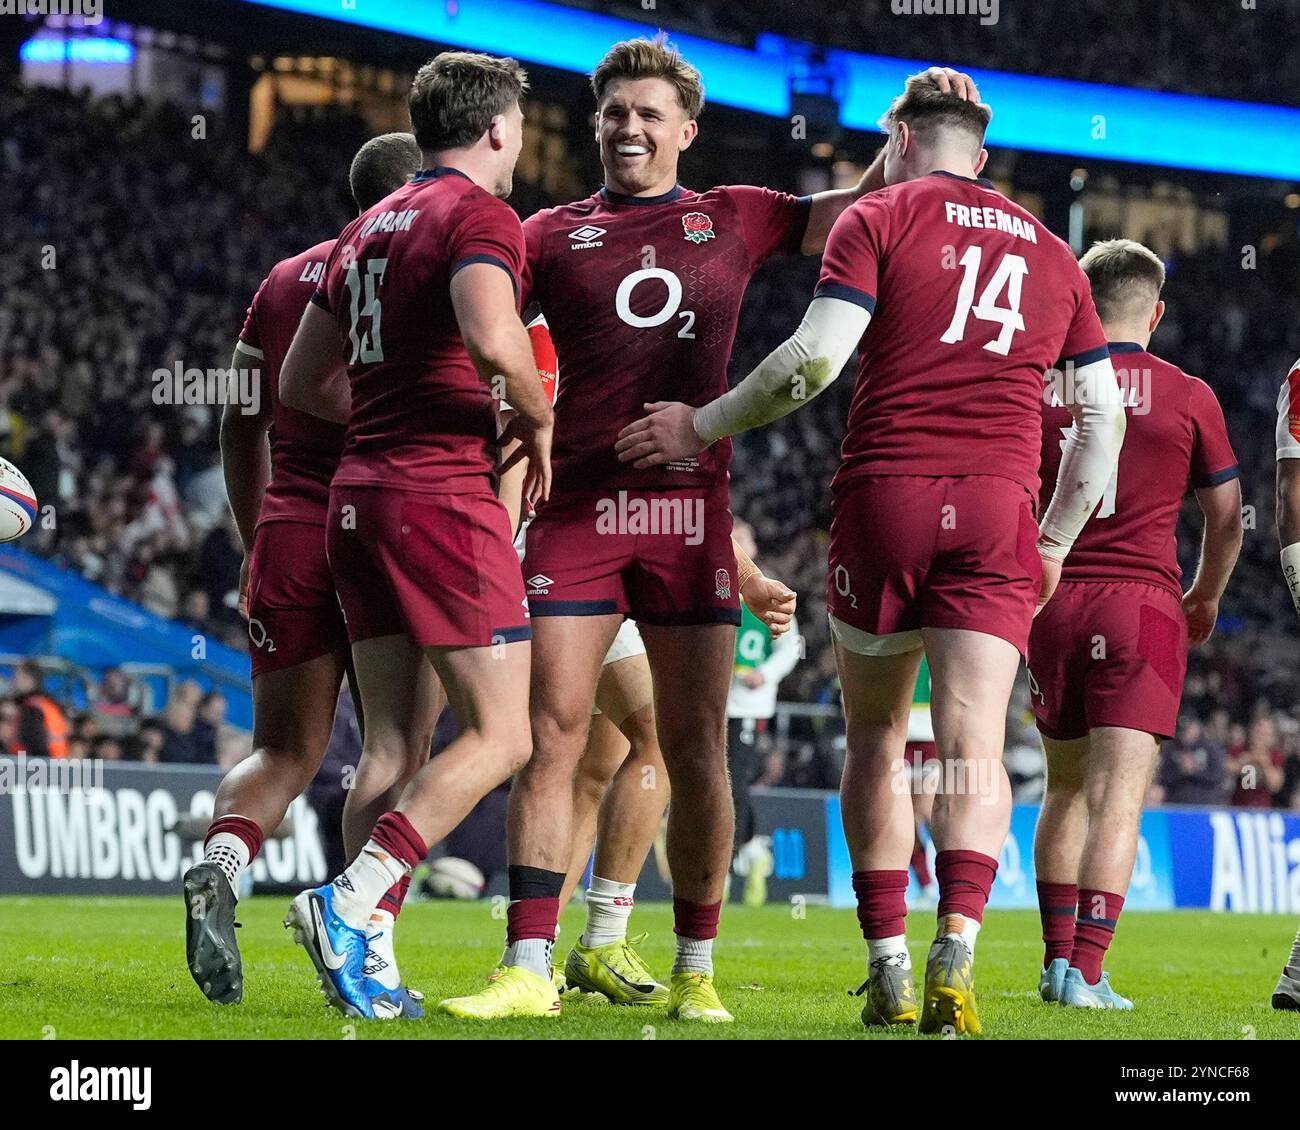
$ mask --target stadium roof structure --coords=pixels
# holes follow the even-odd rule
[[[991,146],[1287,180],[1300,178],[1300,109],[1207,98],[982,69],[946,59],[969,70],[995,114],[987,136]],[[541,66],[587,74],[612,42],[653,32],[655,26],[536,0],[386,0],[380,4],[325,0],[241,0],[248,4],[469,49],[510,55]],[[933,63],[818,47],[777,35],[760,35],[752,48],[674,32],[672,39],[703,73],[710,101],[769,116],[784,117],[791,113],[791,81],[807,71],[811,57],[835,94],[843,127],[870,131],[908,75]]]

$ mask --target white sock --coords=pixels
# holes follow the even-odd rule
[[[626,937],[628,921],[634,905],[635,883],[620,883],[593,875],[586,897],[587,913],[587,926],[581,938],[583,946],[596,947],[621,941]]]
[[[1298,931],[1287,963],[1288,975],[1295,977],[1300,977],[1300,931]]]
[[[333,881],[334,905],[336,911],[346,924],[358,930],[367,930],[370,917],[385,892],[411,870],[400,860],[391,855],[371,839],[349,867]]]
[[[905,971],[911,971],[912,965],[905,935],[899,935],[892,938],[868,939],[868,967],[870,971],[876,967],[878,962],[895,965]]]
[[[395,990],[401,986],[394,949],[394,935],[395,919],[391,912],[376,909],[370,916],[367,926],[367,949],[364,973],[377,981],[386,989]]]
[[[676,956],[672,969],[672,973],[688,972],[713,973],[712,949],[713,939],[697,939],[676,935]]]
[[[552,977],[552,957],[554,941],[543,939],[523,939],[509,944],[501,962],[507,966],[520,966],[550,981]]]
[[[947,926],[955,921],[962,924],[957,932],[973,957],[975,949],[976,940],[980,929],[981,923],[975,919],[956,914],[951,914],[944,917],[940,922],[940,928],[938,937],[943,938],[954,931],[947,930]]]
[[[250,863],[250,856],[247,844],[240,837],[228,832],[219,832],[209,838],[205,844],[204,862],[212,863],[221,869],[230,883],[233,892],[237,899],[240,879]]]

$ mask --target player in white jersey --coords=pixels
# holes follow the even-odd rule
[[[1300,360],[1296,361],[1283,384],[1278,397],[1276,435],[1276,518],[1281,554],[1281,566],[1291,600],[1300,615]],[[1273,993],[1272,1004],[1275,1009],[1300,1011],[1300,932],[1297,932],[1289,957]]]

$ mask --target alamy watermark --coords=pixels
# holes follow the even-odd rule
[[[920,750],[912,750],[908,756],[894,760],[891,765],[891,788],[895,795],[978,795],[980,804],[988,806],[997,802],[1004,777],[1001,761],[991,758],[954,758],[925,760]]]
[[[997,24],[999,16],[999,0],[891,0],[891,10],[894,15],[923,15],[978,16],[980,24],[985,26]]]
[[[12,15],[29,16],[77,16],[85,25],[97,25],[103,21],[103,0],[0,0],[0,16]]]
[[[1152,411],[1152,371],[1148,368],[1114,367],[1115,384],[1118,389],[1118,399],[1109,381],[1101,382],[1101,374],[1089,365],[1076,367],[1073,362],[1066,362],[1062,369],[1050,368],[1044,374],[1043,403],[1050,407],[1069,407],[1077,405],[1100,406],[1116,402],[1135,416],[1144,416]]]
[[[12,795],[19,792],[57,792],[66,794],[104,790],[104,761],[98,758],[82,759],[73,758],[57,759],[42,757],[27,756],[0,759],[0,795]]]
[[[153,403],[160,405],[236,405],[243,415],[258,415],[261,407],[261,370],[257,368],[207,369],[185,366],[178,360],[171,369],[157,368],[152,375],[154,386],[152,393]]]
[[[597,502],[596,532],[603,535],[618,534],[630,535],[661,534],[684,537],[685,544],[694,546],[702,543],[704,535],[704,498],[656,497],[630,497],[628,491],[623,490],[614,498],[602,498]]]

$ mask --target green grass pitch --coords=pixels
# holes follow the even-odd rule
[[[911,1031],[868,1033],[857,1020],[861,1003],[847,994],[864,979],[865,953],[853,912],[812,907],[800,918],[789,907],[726,908],[716,953],[721,997],[738,1019],[734,1025],[708,1027],[670,1022],[659,1009],[614,1007],[588,998],[567,1003],[559,1020],[524,1020],[478,1025],[433,1015],[421,1022],[352,1022],[326,1007],[308,960],[280,924],[288,899],[256,897],[239,906],[246,983],[244,1004],[221,1008],[204,1000],[183,966],[183,900],[176,898],[0,897],[0,1039],[432,1038],[561,1038],[592,1039],[773,1038],[918,1039]],[[1187,912],[1126,915],[1108,965],[1117,988],[1137,1001],[1134,1014],[1094,1013],[1044,1005],[1035,994],[1041,953],[1035,912],[990,912],[979,940],[976,969],[986,1037],[1026,1039],[1299,1038],[1300,1014],[1273,1012],[1268,1001],[1297,925],[1291,917]],[[474,990],[498,957],[505,927],[488,902],[410,904],[398,924],[398,954],[407,983],[424,991],[430,1002]],[[634,913],[633,930],[650,932],[641,950],[662,979],[667,975],[672,953],[671,909],[664,905],[641,905]],[[916,912],[910,934],[914,964],[923,967],[933,916]],[[560,950],[578,936],[583,924],[583,908],[574,905],[565,913]]]

